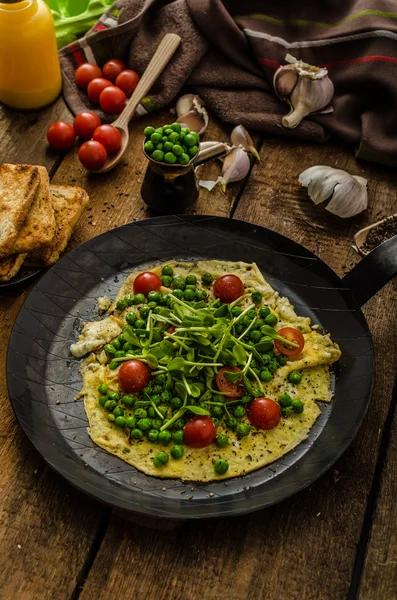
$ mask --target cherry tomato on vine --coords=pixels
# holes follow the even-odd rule
[[[84,167],[91,171],[97,171],[103,167],[107,160],[107,153],[105,147],[100,143],[96,141],[91,140],[84,143],[82,145],[79,149],[78,155],[80,160]]]
[[[223,276],[216,280],[213,286],[213,290],[215,295],[224,303],[231,303],[244,294],[244,284],[238,276],[232,274],[228,274]]]
[[[117,87],[113,86],[104,89],[100,95],[99,101],[102,108],[105,112],[114,113],[120,113],[124,109],[126,102],[126,96],[124,92]]]
[[[97,115],[93,113],[88,111],[84,111],[76,116],[73,122],[73,127],[76,134],[81,137],[87,139],[91,139],[93,135],[95,130],[101,125],[101,121]]]
[[[226,366],[221,368],[218,372],[216,379],[216,383],[218,388],[221,392],[228,392],[227,399],[237,398],[241,398],[245,393],[245,389],[241,383],[241,379],[239,379],[235,382],[230,381],[225,377],[224,373],[225,371],[235,373],[236,373],[242,370],[236,366]]]
[[[66,150],[70,149],[73,145],[75,140],[75,132],[73,128],[69,123],[58,121],[49,126],[47,133],[47,139],[49,144],[54,148],[58,150]]]
[[[116,86],[120,88],[126,95],[128,97],[130,97],[135,89],[139,81],[140,77],[135,71],[127,69],[122,71],[116,78]]]
[[[99,105],[100,99],[100,95],[106,88],[110,87],[114,87],[111,81],[103,78],[95,78],[88,84],[87,91],[88,96],[91,101]]]
[[[183,440],[185,444],[193,448],[203,448],[208,446],[216,440],[216,429],[212,420],[206,416],[196,416],[187,422],[183,430]]]
[[[88,85],[93,79],[102,77],[102,72],[100,68],[96,65],[88,63],[84,63],[78,67],[75,73],[75,79],[78,86],[86,90]]]
[[[105,148],[108,153],[114,153],[118,151],[120,147],[121,143],[121,136],[117,128],[116,128],[111,125],[104,124],[96,128],[93,135],[93,140],[100,142]]]
[[[131,360],[123,363],[119,370],[118,377],[119,386],[126,392],[131,393],[136,393],[141,391],[148,384],[152,377],[151,371],[147,364],[137,360]]]
[[[128,69],[124,62],[119,59],[111,59],[105,63],[102,69],[104,77],[108,79],[114,83],[117,77],[122,71]]]
[[[247,412],[250,423],[257,428],[268,430],[275,428],[279,424],[281,416],[279,405],[271,399],[263,397],[252,400]]]
[[[159,290],[162,284],[160,279],[158,275],[154,273],[150,272],[145,272],[140,274],[135,278],[133,286],[134,292],[136,294],[141,293],[146,296],[150,291],[154,291]]]
[[[290,341],[298,344],[298,347],[289,346],[285,344],[280,340],[275,340],[275,346],[278,351],[285,356],[289,356],[293,357],[299,355],[302,351],[305,344],[304,338],[301,332],[294,328],[288,327],[284,327],[277,331],[278,335],[285,338]]]

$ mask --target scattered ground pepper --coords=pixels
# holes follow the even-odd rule
[[[397,214],[388,218],[377,226],[370,230],[369,230],[367,238],[365,243],[363,246],[363,250],[366,252],[370,252],[380,244],[397,234]]]

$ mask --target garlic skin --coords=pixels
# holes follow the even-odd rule
[[[334,87],[326,68],[310,65],[287,54],[285,60],[291,64],[281,66],[276,72],[273,79],[273,85],[275,92],[280,99],[288,103],[291,108],[290,113],[282,118],[282,125],[287,128],[294,128],[302,121],[304,117],[310,114],[321,112],[329,105],[334,93]],[[325,112],[329,112],[334,109],[330,106]]]
[[[255,147],[252,139],[246,128],[242,125],[237,125],[233,130],[231,134],[231,141],[234,146],[241,147],[252,154],[260,162],[260,157]]]
[[[315,204],[319,204],[329,199],[331,199],[325,207],[331,213],[342,218],[349,218],[354,216],[365,210],[368,206],[367,181],[365,178],[358,176],[353,176],[345,171],[326,166],[319,165],[307,169],[299,175],[299,181],[301,185],[308,188],[308,194]]]
[[[245,178],[249,171],[250,167],[250,161],[247,152],[241,148],[235,148],[224,158],[222,169],[222,175],[219,179],[223,191],[226,191],[227,183],[239,181]]]
[[[178,99],[176,106],[177,121],[200,135],[204,133],[208,125],[209,119],[207,111],[204,107],[204,103],[199,96],[192,94],[186,94]]]

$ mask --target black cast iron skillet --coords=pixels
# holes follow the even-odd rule
[[[187,215],[160,217],[126,225],[95,238],[69,253],[48,271],[34,287],[17,317],[9,344],[7,366],[8,387],[13,407],[24,430],[36,448],[54,469],[80,490],[123,511],[143,513],[152,516],[185,519],[243,514],[276,503],[309,485],[334,463],[350,444],[359,429],[367,408],[372,390],[374,362],[371,335],[360,307],[397,273],[397,236],[384,243],[366,257],[342,280],[323,262],[302,246],[279,234],[245,222],[215,217]],[[87,422],[82,401],[73,401],[80,388],[79,361],[70,357],[69,344],[76,340],[83,321],[97,318],[96,298],[106,294],[113,298],[130,270],[172,259],[207,259],[255,261],[273,287],[291,300],[298,314],[305,315],[324,328],[341,347],[342,355],[333,383],[334,399],[330,405],[322,404],[322,414],[312,429],[309,438],[279,460],[244,477],[206,484],[195,484],[147,476],[93,444],[87,433]]]

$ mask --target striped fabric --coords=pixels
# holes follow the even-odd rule
[[[74,113],[83,110],[89,103],[85,95],[75,87],[73,75],[76,66],[86,60],[102,65],[109,57],[118,56],[128,61],[131,67],[142,73],[162,37],[169,30],[182,36],[182,45],[153,90],[137,109],[136,117],[168,104],[179,92],[184,83],[192,85],[220,118],[234,124],[241,123],[253,130],[322,142],[334,134],[356,147],[357,157],[394,166],[397,161],[397,0],[325,0],[321,2],[284,0],[276,3],[262,0],[187,0],[118,0],[83,39],[61,51],[61,60],[65,79],[65,96]],[[326,67],[334,84],[333,113],[309,116],[294,131],[281,128],[281,117],[289,108],[275,97],[272,87],[273,72],[284,62],[287,53],[312,64]]]

